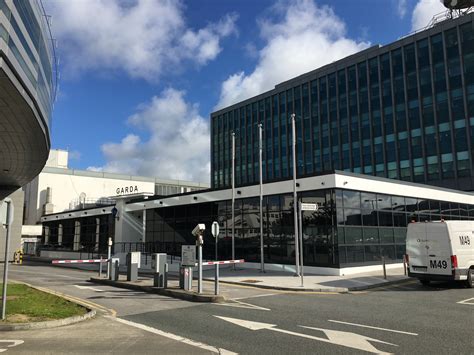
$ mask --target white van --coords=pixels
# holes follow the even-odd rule
[[[474,221],[441,221],[437,222],[413,222],[408,225],[406,244],[406,258],[408,265],[408,276],[418,278],[422,284],[427,285],[432,280],[436,281],[451,280],[463,280],[469,288],[474,287]]]

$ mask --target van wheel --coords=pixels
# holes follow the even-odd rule
[[[467,279],[466,284],[467,287],[469,288],[473,288],[474,286],[474,269],[472,268],[471,267],[468,271]]]
[[[430,280],[425,279],[421,279],[419,280],[422,285],[427,286],[430,284]]]

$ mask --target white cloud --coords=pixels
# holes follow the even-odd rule
[[[46,3],[48,10],[53,16],[53,32],[59,43],[59,48],[63,65],[62,73],[68,75],[77,75],[86,70],[104,70],[108,71],[122,70],[132,77],[155,81],[165,72],[176,71],[181,63],[188,61],[202,66],[212,60],[221,52],[221,39],[236,32],[235,22],[238,16],[229,13],[216,23],[210,23],[206,27],[196,30],[186,27],[181,1],[155,0],[135,0],[129,1],[113,0],[78,0],[74,1],[50,0]]]
[[[266,43],[258,52],[258,62],[252,73],[238,72],[230,75],[222,84],[219,102],[216,108],[223,107],[271,89],[277,84],[284,81],[327,64],[368,47],[369,43],[356,41],[346,37],[346,30],[344,22],[336,16],[332,8],[326,6],[318,7],[313,0],[296,0],[288,2],[278,2],[271,10],[271,14],[259,21],[260,29],[260,35]]]
[[[407,0],[397,0],[397,12],[400,18],[404,18],[406,14],[407,8]]]
[[[171,88],[163,91],[159,96],[153,97],[150,102],[141,105],[135,114],[129,117],[128,122],[131,126],[146,132],[149,140],[143,141],[137,134],[129,134],[118,143],[107,143],[102,145],[101,149],[107,162],[103,167],[89,167],[89,170],[134,174],[157,177],[205,182],[209,182],[210,165],[209,160],[210,153],[209,128],[208,121],[199,115],[197,105],[186,102],[184,97],[185,93]]]
[[[430,22],[433,16],[446,11],[447,10],[442,3],[438,0],[419,0],[414,9],[411,22],[412,27],[412,31],[418,30],[423,28],[427,26]]]

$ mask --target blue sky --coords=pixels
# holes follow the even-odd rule
[[[53,114],[52,148],[68,149],[71,154],[70,167],[76,168],[209,182],[209,115],[216,109],[273,88],[275,84],[375,44],[387,44],[406,34],[427,24],[433,15],[444,10],[439,0],[294,0],[290,1],[240,0],[163,1],[159,0],[47,0],[46,7],[53,19],[53,35],[58,39],[58,55],[60,59],[60,88]]]

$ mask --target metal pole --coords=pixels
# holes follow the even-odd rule
[[[99,278],[103,277],[102,276],[102,257],[100,257],[99,268]]]
[[[259,205],[260,211],[260,242],[261,264],[261,272],[265,272],[264,265],[264,250],[263,227],[263,178],[262,163],[263,141],[262,137],[263,135],[263,126],[261,123],[258,125],[259,129],[259,172],[260,194],[260,207]]]
[[[215,238],[215,261],[219,260],[218,259],[218,235],[216,235]]]
[[[232,217],[231,215],[232,223],[232,260],[235,260],[235,206],[235,132],[231,132],[232,144],[232,204],[231,209]],[[233,270],[235,270],[235,264],[233,264]]]
[[[198,293],[201,294],[202,292],[202,246],[199,242],[198,251]]]
[[[3,279],[2,302],[2,320],[6,319],[5,318],[6,312],[6,299],[7,293],[8,271],[8,257],[9,253],[10,231],[10,222],[11,216],[10,218],[11,210],[11,200],[4,200],[4,203],[7,203],[6,226],[6,236],[5,249],[4,268]]]
[[[301,273],[300,271],[301,281],[301,287],[304,287],[304,280],[303,261],[303,237],[302,218],[302,207],[300,202],[299,207],[299,244],[301,249],[300,252],[300,265]]]
[[[108,249],[107,256],[108,260],[107,265],[107,279],[111,278],[110,277],[111,262],[111,252],[112,242],[112,238],[109,237],[108,240]]]
[[[215,264],[215,295],[218,295],[219,293],[219,264]]]
[[[293,188],[294,210],[294,223],[295,245],[295,256],[296,276],[300,276],[299,253],[298,227],[298,205],[297,201],[296,180],[296,175],[297,171],[296,166],[296,140],[295,117],[295,113],[291,114],[292,134],[292,149],[293,171]]]
[[[383,270],[384,279],[386,279],[387,278],[386,273],[386,267],[385,260],[384,256],[382,256]]]

